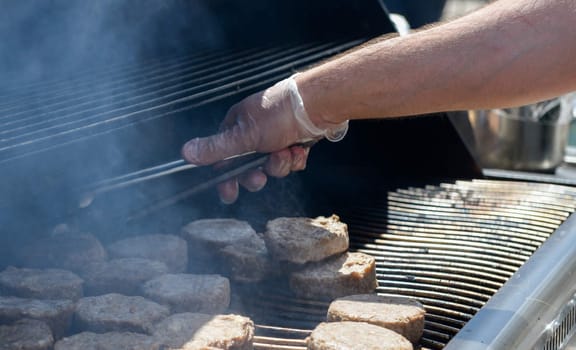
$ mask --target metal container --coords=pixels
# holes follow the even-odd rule
[[[561,164],[563,160],[567,143],[571,118],[566,118],[567,109],[563,101],[559,117],[552,120],[538,116],[529,115],[530,108],[522,107],[513,109],[475,110],[467,112],[474,133],[475,143],[475,149],[477,160],[483,168],[493,168],[528,171],[551,171]]]

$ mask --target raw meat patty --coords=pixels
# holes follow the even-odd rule
[[[89,332],[84,332],[62,339],[55,344],[54,350],[161,350],[161,347],[155,342],[153,337],[142,334],[126,332],[112,332],[100,334]]]
[[[254,235],[248,239],[233,245],[229,245],[223,248],[220,252],[224,260],[227,270],[227,274],[233,280],[239,282],[257,282],[265,278],[271,269],[271,264],[265,242],[259,235]]]
[[[307,339],[307,350],[413,350],[412,343],[402,336],[390,330],[370,324],[361,322],[338,322],[322,323],[318,325]]]
[[[112,293],[100,296],[83,298],[78,301],[74,317],[75,328],[81,331],[89,331],[98,333],[102,333],[116,331],[121,331],[143,333],[148,333],[153,325],[169,315],[169,310],[165,307],[139,296],[126,296]]]
[[[38,240],[31,244],[24,247],[19,253],[20,258],[23,266],[27,267],[44,268],[59,268],[76,272],[81,272],[84,267],[91,263],[99,261],[103,261],[107,259],[107,253],[101,244],[93,235],[87,234],[70,232],[58,234],[51,237]]]
[[[0,350],[51,350],[53,346],[54,340],[49,326],[45,323],[41,321],[29,319],[23,319],[11,325],[0,326]]]
[[[283,217],[271,220],[267,223],[264,237],[266,244],[273,259],[280,261],[286,261],[297,264],[320,261],[332,256],[346,251],[349,246],[349,241],[347,225],[339,220],[339,216],[333,215],[329,217],[306,218],[304,217]]]
[[[0,292],[4,295],[11,295],[26,298],[49,299],[66,299],[77,300],[83,296],[83,280],[72,272],[59,269],[34,269],[9,267],[0,273]]]
[[[164,234],[151,234],[138,236],[125,239],[110,244],[107,248],[111,258],[140,258],[164,262],[168,268],[170,272],[178,273],[185,272],[188,264],[188,251],[186,241],[179,237],[174,235]]]
[[[237,315],[211,315],[199,313],[182,313],[173,315],[156,325],[153,334],[157,341],[171,349],[205,349],[209,348],[222,349],[245,350],[253,349],[254,324],[249,318]]]
[[[0,324],[9,324],[24,318],[39,320],[45,322],[50,328],[55,339],[58,339],[68,331],[74,310],[74,303],[69,300],[45,300],[27,299],[15,297],[4,297],[0,296]]]
[[[232,219],[218,218],[216,219],[204,219],[193,221],[182,228],[182,235],[188,243],[188,248],[190,253],[189,260],[189,272],[198,273],[211,273],[226,274],[225,263],[220,251],[227,246],[235,246],[240,242],[245,242],[257,237],[257,233],[248,222]]]
[[[87,295],[99,295],[111,293],[117,293],[127,295],[138,295],[141,291],[141,287],[143,283],[153,278],[168,273],[168,268],[165,263],[159,261],[137,258],[122,258],[93,264],[86,268],[82,275],[85,281],[84,289]]]
[[[354,253],[348,253],[323,261],[310,265],[299,271],[293,272],[290,277],[290,287],[294,294],[300,297],[315,299],[331,299],[354,294],[372,293],[377,287],[377,283],[374,257],[363,253],[356,252]]]
[[[369,323],[392,330],[402,335],[416,345],[423,333],[424,324],[425,310],[421,303],[414,299],[404,297],[382,296],[374,294],[363,294],[361,295],[353,295],[337,299],[331,303],[327,315],[327,321],[352,321]]]
[[[227,309],[230,303],[230,284],[228,278],[218,275],[171,274],[167,274],[153,279],[145,283],[143,287],[143,292],[146,297],[159,303],[164,305],[168,305],[171,309],[172,313],[183,312],[197,312],[213,314],[222,312]]]

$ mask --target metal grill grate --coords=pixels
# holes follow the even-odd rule
[[[265,87],[293,73],[297,68],[306,66],[360,44],[364,39],[286,45],[240,51],[227,51],[169,59],[157,60],[126,66],[113,67],[104,72],[87,72],[72,80],[48,82],[20,88],[0,97],[0,163],[6,161],[74,142],[126,127],[131,127],[142,122],[165,117],[254,89]]]
[[[352,250],[361,251],[375,256],[377,260],[378,293],[384,295],[399,295],[415,297],[425,305],[427,312],[425,329],[421,344],[423,348],[442,349],[466,323],[576,208],[576,189],[555,185],[487,180],[473,180],[416,188],[401,189],[389,193],[387,201],[375,204],[345,209],[340,214],[343,220],[349,224]],[[250,314],[258,323],[256,349],[305,349],[304,339],[317,323],[324,320],[328,303],[294,298],[282,281],[272,285],[260,286],[244,291],[238,309]],[[568,321],[561,321],[554,332],[564,332]]]
[[[352,250],[365,252],[377,258],[378,294],[414,296],[428,309],[422,347],[442,349],[450,340],[576,208],[576,192],[573,188],[547,184],[477,180],[398,190],[389,193],[385,201],[341,210],[338,214],[349,224]],[[233,52],[229,51],[150,61],[143,64],[112,67],[107,72],[87,72],[72,80],[45,82],[27,86],[0,97],[0,163],[87,139],[154,119],[166,117],[241,93],[264,87],[291,74],[296,69],[313,63],[359,44],[364,40],[344,40],[336,42],[290,45]],[[291,294],[284,280],[273,284],[240,287],[233,299],[234,308],[252,317],[258,323],[255,349],[305,349],[304,339],[317,324],[325,319],[328,302],[296,299]],[[571,333],[573,314],[572,310],[556,327],[550,345],[552,349]]]

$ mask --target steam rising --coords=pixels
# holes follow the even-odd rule
[[[91,116],[104,109],[111,108],[139,93],[137,89],[148,83],[146,79],[140,78],[137,84],[126,85],[117,83],[118,74],[112,75],[108,72],[136,71],[152,62],[161,65],[166,60],[212,50],[222,46],[222,32],[212,11],[206,4],[196,1],[174,0],[157,1],[153,0],[2,0],[0,4],[0,125],[13,124],[0,127],[0,132],[7,131],[15,125],[32,134],[41,128],[34,123],[41,123],[42,127],[59,126],[64,117],[70,120]],[[63,152],[24,158],[20,161],[0,165],[0,269],[10,259],[11,247],[20,245],[21,241],[48,234],[56,222],[49,222],[56,217],[75,215],[68,212],[64,203],[72,203],[79,186],[88,185],[87,179],[103,179],[138,167],[133,158],[133,154],[151,152],[145,149],[134,149],[133,144],[142,143],[151,131],[141,127],[134,127],[129,135],[123,135],[121,140],[110,136],[103,140],[106,146],[99,155],[104,161],[95,166],[95,162],[85,155],[84,142],[67,147]],[[113,206],[126,207],[127,203],[143,199],[125,196],[114,201]],[[13,135],[0,135],[0,149],[9,145],[7,138]],[[106,217],[99,218],[96,209],[94,221],[106,223]],[[88,102],[91,108],[81,105]]]
[[[0,74],[3,78],[2,87],[10,89],[9,82],[19,87],[23,82],[35,82],[46,77],[57,78],[64,76],[72,76],[91,70],[94,66],[120,65],[144,57],[161,54],[174,54],[186,52],[192,48],[199,49],[215,47],[219,42],[219,32],[208,9],[197,2],[171,0],[165,1],[143,0],[100,0],[96,1],[36,0],[3,0],[0,8]]]

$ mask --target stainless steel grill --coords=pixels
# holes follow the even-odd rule
[[[510,278],[576,208],[576,189],[556,185],[488,180],[472,180],[417,188],[399,189],[388,194],[387,201],[344,209],[340,214],[349,225],[351,238],[351,249],[371,254],[377,258],[378,293],[384,295],[401,295],[415,297],[423,303],[427,310],[425,330],[421,345],[426,348],[442,349],[478,311]],[[304,339],[318,322],[324,320],[328,306],[326,302],[296,299],[291,296],[286,285],[279,281],[272,286],[266,285],[240,292],[242,296],[235,306],[240,310],[248,311],[258,324],[256,344],[257,349],[305,349]],[[573,325],[568,309],[565,316],[553,327],[566,338]]]
[[[0,219],[7,221],[5,234],[0,235],[0,265],[8,263],[11,243],[32,224],[45,228],[77,214],[78,193],[75,186],[98,182],[121,174],[172,161],[177,158],[181,144],[190,137],[212,132],[231,103],[253,91],[260,90],[306,66],[313,64],[366,41],[370,35],[356,33],[353,39],[308,40],[242,49],[222,49],[175,57],[161,56],[146,60],[112,65],[105,69],[88,68],[74,76],[13,87],[0,86],[0,114],[0,194]],[[422,142],[410,154],[404,146],[396,158],[374,164],[374,154],[394,156],[390,150],[397,140],[381,135],[381,129],[388,129],[390,134],[402,134],[388,125],[367,136],[356,132],[363,125],[353,125],[350,134],[342,143],[330,146],[331,153],[342,159],[341,148],[350,148],[354,161],[368,153],[367,162],[353,169],[346,162],[337,170],[327,167],[323,170],[339,176],[320,177],[327,189],[310,195],[324,198],[330,192],[354,192],[364,178],[355,174],[363,168],[371,177],[365,181],[371,191],[376,183],[381,185],[364,198],[360,192],[354,194],[354,200],[328,206],[349,224],[352,249],[376,256],[380,294],[412,296],[421,301],[427,309],[425,332],[421,344],[423,348],[440,349],[449,344],[514,277],[516,272],[535,256],[534,252],[551,236],[558,235],[558,229],[576,208],[576,191],[573,187],[535,183],[488,180],[452,181],[458,178],[471,178],[474,171],[458,169],[454,164],[462,165],[461,158],[447,157],[445,150],[459,151],[448,138],[435,136],[431,142],[422,139],[419,129],[408,128],[412,139]],[[231,309],[252,317],[257,325],[255,349],[300,350],[305,348],[305,337],[325,317],[329,302],[294,298],[284,278],[261,284],[235,286]],[[574,307],[571,298],[554,318],[540,338],[547,350],[563,348],[574,332]],[[177,190],[175,183],[147,188],[169,195],[190,185],[183,180]],[[135,206],[145,205],[150,198],[138,191],[130,199]],[[370,143],[365,147],[373,153],[355,151],[359,138]],[[107,215],[127,204],[108,201]],[[21,220],[21,212],[47,216],[36,220]],[[209,213],[244,214],[240,207]],[[281,215],[276,197],[270,215]],[[404,173],[392,173],[391,168],[400,169],[413,176],[407,180]],[[95,212],[97,221],[106,221],[109,217]],[[48,200],[50,210],[35,207]],[[307,211],[308,216],[323,215],[327,212]],[[71,215],[66,202],[70,198],[74,207]],[[320,154],[323,144],[317,144],[313,153]],[[429,160],[425,151],[436,153],[435,159]],[[149,138],[131,145],[134,137]],[[184,209],[198,210],[195,202]],[[289,188],[287,197],[297,195]],[[424,166],[409,168],[420,161]],[[159,144],[163,150],[151,152]],[[314,176],[314,169],[309,169],[308,176]],[[127,158],[126,153],[133,155],[138,159]],[[315,160],[309,165],[324,164]],[[318,13],[327,14],[320,6]]]
[[[442,349],[532,255],[576,208],[576,190],[570,187],[537,183],[509,182],[490,180],[450,182],[432,186],[399,188],[390,192],[380,200],[337,209],[337,213],[350,226],[351,248],[377,257],[378,294],[411,296],[421,301],[427,309],[426,326],[421,346],[433,349]],[[181,112],[191,112],[204,105],[264,87],[291,74],[297,69],[357,45],[362,39],[300,44],[236,51],[223,51],[169,59],[151,60],[145,64],[116,66],[97,74],[89,70],[76,79],[41,83],[23,87],[0,99],[0,165],[54,149],[78,144],[124,128],[130,129],[155,119],[167,119]],[[236,286],[232,308],[253,318],[257,322],[256,349],[304,349],[306,337],[317,324],[324,320],[328,306],[326,301],[296,299],[290,292],[285,279],[255,286]],[[548,349],[553,349],[572,333],[571,311],[566,311],[566,317],[557,320],[550,337]]]

